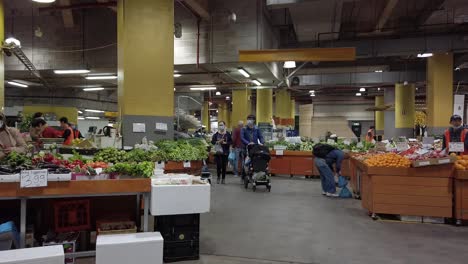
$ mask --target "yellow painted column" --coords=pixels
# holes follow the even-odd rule
[[[290,118],[295,119],[296,111],[296,104],[294,99],[291,99],[290,104],[290,114],[291,114]]]
[[[251,103],[250,99],[251,95],[251,90],[249,89],[235,89],[237,90],[233,90],[232,97],[232,103],[233,101],[232,110],[232,120],[231,125],[233,126],[237,125],[238,121],[244,121],[245,124],[247,116],[251,114]]]
[[[5,98],[4,79],[5,72],[4,61],[4,57],[3,52],[0,52],[0,110],[2,111],[4,110],[5,102]],[[3,0],[0,0],[0,39],[3,41],[5,39],[4,20],[4,5]]]
[[[220,121],[224,121],[226,123],[226,127],[228,127],[227,124],[228,126],[227,118],[228,120],[227,114],[228,116],[228,111],[226,103],[219,103],[218,106],[218,122]]]
[[[287,119],[291,118],[291,100],[289,92],[285,89],[276,92],[276,102],[276,113],[275,115],[281,119]]]
[[[404,85],[400,83],[395,85],[395,127],[398,135],[400,136],[413,137],[414,122],[415,114],[415,85],[413,84]]]
[[[174,120],[174,88],[173,71],[174,49],[173,37],[174,13],[174,0],[118,0],[117,28],[118,34],[118,97],[119,109],[122,120],[122,126],[124,145],[131,146],[140,141],[145,136],[150,140],[156,140],[164,138],[173,138]],[[167,124],[167,130],[165,130],[162,124]],[[155,129],[157,124],[160,129]]]
[[[208,101],[205,101],[203,104],[201,116],[202,123],[205,127],[207,132],[211,131],[210,114],[209,108],[210,106]]]
[[[257,89],[256,108],[256,113],[257,123],[266,123],[271,124],[271,120],[273,115],[273,90],[271,89]]]
[[[384,134],[385,120],[385,116],[384,111],[375,111],[375,130],[377,135],[382,135]],[[384,100],[384,96],[376,96],[375,99],[375,106],[377,107],[381,107],[385,105]]]
[[[453,113],[453,53],[435,53],[432,57],[428,58],[427,65],[427,87],[426,94],[428,135],[441,135],[449,124],[450,117]]]

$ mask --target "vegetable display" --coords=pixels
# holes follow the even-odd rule
[[[139,163],[118,163],[113,166],[106,169],[105,172],[110,173],[115,173],[123,175],[127,175],[136,177],[140,177],[142,176],[148,178],[152,176],[153,175],[154,167],[154,162],[141,162]]]
[[[105,148],[95,154],[94,159],[94,161],[100,161],[104,162],[113,163],[115,164],[121,162],[125,162],[127,157],[127,153],[123,150],[119,150],[115,148]]]
[[[154,157],[155,161],[175,161],[198,160],[202,160],[208,158],[207,146],[202,140],[198,139],[189,139],[187,140],[182,140],[172,141],[166,140],[160,141],[155,144],[158,148],[155,152]]]

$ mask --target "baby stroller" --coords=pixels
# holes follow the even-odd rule
[[[271,191],[271,187],[270,176],[268,169],[269,162],[271,158],[269,150],[267,147],[258,145],[252,145],[247,147],[248,157],[245,165],[245,169],[244,186],[247,190],[250,182],[252,185],[253,191],[256,191],[257,186],[262,185],[266,186],[269,192]]]

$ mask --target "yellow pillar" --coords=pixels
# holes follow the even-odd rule
[[[207,132],[211,131],[210,115],[210,111],[209,110],[210,106],[208,101],[205,101],[203,104],[202,111],[201,115],[202,123],[205,127]]]
[[[124,144],[130,146],[140,141],[145,136],[150,140],[155,140],[163,138],[173,138],[174,110],[174,92],[173,67],[174,49],[173,36],[174,14],[174,2],[170,0],[118,0],[117,28],[118,34],[118,95],[119,109],[122,119]],[[145,123],[144,132],[136,132],[134,128],[142,128]],[[168,125],[165,131],[161,123]],[[156,124],[163,129],[156,130]]]
[[[0,52],[0,110],[3,111],[4,109],[5,103],[4,82],[4,76],[5,72],[4,63],[4,57],[3,52]],[[0,39],[3,41],[5,39],[4,28],[4,5],[3,0],[0,0]]]
[[[414,122],[415,114],[415,85],[413,84],[404,85],[400,83],[395,85],[395,127],[397,132],[399,136],[413,137]]]
[[[272,89],[257,89],[256,108],[256,113],[257,123],[266,123],[271,124],[271,119],[273,115],[273,93]]]
[[[426,93],[427,115],[427,120],[428,134],[442,134],[449,123],[450,117],[453,113],[453,53],[435,53],[432,57],[428,58],[427,65],[427,89]]]
[[[294,99],[291,99],[290,104],[290,112],[291,116],[290,117],[291,119],[295,119],[296,111],[296,104]]]
[[[276,92],[276,113],[275,115],[281,119],[287,119],[291,118],[291,100],[289,92],[285,89]]]
[[[251,90],[247,89],[236,89],[238,90],[233,90],[232,97],[233,106],[232,109],[232,120],[231,125],[233,126],[237,125],[238,121],[242,120],[245,124],[247,116],[251,114],[251,103],[250,99],[251,95]]]
[[[384,117],[384,111],[375,111],[375,130],[377,135],[383,135],[384,133],[385,120]],[[376,96],[375,99],[375,106],[377,107],[381,107],[385,105],[384,100],[384,96]]]
[[[218,122],[220,121],[224,121],[226,123],[226,127],[228,127],[228,119],[227,114],[228,116],[228,111],[226,103],[219,103],[218,106]]]

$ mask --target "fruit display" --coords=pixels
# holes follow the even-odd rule
[[[468,170],[468,155],[459,155],[461,156],[457,156],[457,161],[455,163],[455,168],[458,170]]]
[[[382,167],[403,168],[409,168],[411,165],[411,161],[407,158],[399,155],[395,153],[386,153],[384,154],[380,154],[374,155],[365,160],[364,162],[367,166],[372,167]]]

